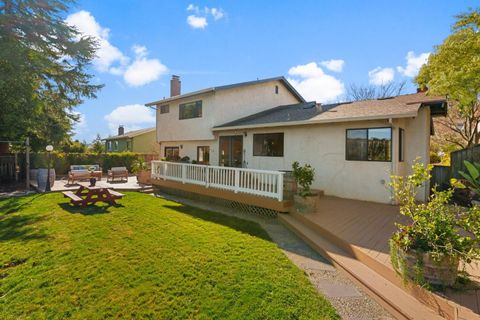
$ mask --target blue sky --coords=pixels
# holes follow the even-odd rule
[[[75,138],[89,142],[99,133],[103,138],[115,132],[118,124],[124,124],[127,130],[154,126],[154,113],[142,104],[169,96],[169,81],[172,74],[181,75],[183,93],[208,87],[282,75],[287,77],[307,99],[324,102],[341,100],[348,84],[377,84],[406,80],[408,84],[406,93],[416,90],[411,80],[428,55],[449,34],[455,15],[478,5],[478,1],[242,1],[105,1],[79,1],[70,11],[66,20],[86,33],[98,37],[101,45],[99,56],[91,68],[96,82],[106,84],[95,100],[88,100],[77,108],[83,119],[76,127]]]

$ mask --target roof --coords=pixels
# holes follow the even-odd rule
[[[235,129],[262,126],[302,125],[307,124],[337,122],[411,117],[416,116],[421,106],[432,106],[432,115],[446,115],[446,98],[438,96],[428,96],[423,92],[420,93],[410,94],[381,99],[347,102],[321,105],[311,102],[280,106],[270,109],[215,127],[213,130]]]
[[[155,126],[151,128],[147,128],[131,131],[127,132],[122,135],[118,135],[109,137],[102,140],[115,140],[129,138],[133,138],[140,135],[151,132],[156,130]]]
[[[211,92],[230,89],[245,86],[255,85],[272,81],[278,81],[282,82],[289,91],[301,102],[305,102],[304,98],[300,95],[292,85],[287,81],[285,77],[281,76],[277,77],[239,83],[208,88],[180,95],[175,96],[152,102],[144,104],[147,106],[152,106],[167,103],[176,100],[199,95]]]

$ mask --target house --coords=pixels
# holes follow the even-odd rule
[[[160,145],[162,155],[171,161],[186,157],[200,164],[265,170],[288,171],[294,161],[311,164],[315,171],[313,188],[323,190],[326,194],[340,197],[385,203],[391,203],[391,193],[388,187],[391,175],[409,175],[412,163],[418,157],[425,163],[429,162],[430,135],[434,132],[432,117],[444,116],[448,108],[445,97],[432,97],[423,92],[382,99],[321,105],[315,102],[307,102],[284,77],[278,77],[211,88],[180,95],[180,80],[175,75],[171,81],[171,97],[145,104],[156,108],[157,126],[157,140]],[[418,200],[427,200],[429,189],[427,185]]]
[[[107,152],[125,152],[125,151],[141,153],[152,154],[159,154],[159,146],[156,140],[156,128],[147,128],[128,132],[124,133],[124,128],[121,124],[118,129],[118,135],[110,137],[104,139],[105,143],[105,148]]]

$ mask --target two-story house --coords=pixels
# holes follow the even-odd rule
[[[314,188],[323,190],[325,194],[348,198],[387,203],[391,202],[391,193],[388,187],[391,175],[409,175],[412,163],[418,157],[425,163],[429,162],[430,135],[434,132],[432,117],[446,114],[447,106],[445,97],[432,97],[423,92],[382,99],[321,105],[315,102],[307,102],[284,77],[280,77],[209,88],[181,95],[179,78],[175,75],[171,81],[171,97],[145,104],[156,108],[157,122],[157,138],[163,156],[170,160],[186,157],[201,164],[269,170],[291,170],[292,162],[309,163],[315,170]],[[430,189],[427,185],[418,200],[426,200]]]

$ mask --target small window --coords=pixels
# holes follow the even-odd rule
[[[197,149],[197,162],[201,164],[209,164],[209,155],[210,151],[209,150],[209,146],[198,146]]]
[[[282,157],[284,154],[284,133],[270,133],[268,134],[253,134],[253,156],[261,156]]]
[[[399,151],[398,149],[399,155],[399,162],[403,162],[404,160],[404,147],[405,135],[405,131],[403,128],[399,128]]]
[[[115,151],[118,150],[118,141],[114,141],[114,149]]]
[[[275,94],[278,94],[279,92],[279,88],[277,84],[275,87]]]
[[[371,161],[382,161],[391,162],[391,128],[370,128],[368,129],[347,129],[346,136],[346,160]]]
[[[179,152],[179,147],[165,147],[164,151],[164,155],[167,161],[177,161],[180,159]]]
[[[161,114],[168,113],[169,113],[169,105],[161,105],[160,108],[160,112]]]
[[[181,104],[179,106],[179,118],[180,120],[184,119],[188,119],[202,117],[202,101],[200,100],[201,101],[197,101]]]

